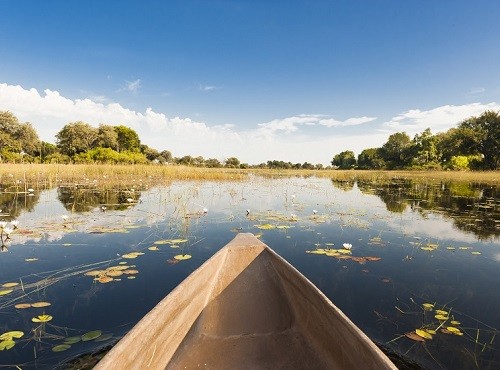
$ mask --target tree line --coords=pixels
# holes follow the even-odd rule
[[[449,169],[455,170],[468,169],[498,169],[500,165],[500,116],[498,112],[487,111],[478,117],[471,117],[461,122],[458,126],[443,133],[433,134],[427,129],[412,139],[403,131],[390,135],[387,141],[382,147],[365,149],[356,157],[353,151],[344,151],[334,156],[331,162],[332,166],[325,167],[321,164],[287,162],[280,160],[272,160],[256,165],[242,164],[238,158],[231,157],[221,161],[215,158],[194,157],[189,155],[174,158],[169,150],[159,151],[142,143],[137,133],[127,126],[102,124],[97,128],[81,121],[68,123],[56,135],[56,145],[41,140],[31,123],[21,123],[15,115],[8,111],[0,111],[0,159],[5,162],[64,163],[171,164],[217,168],[222,167],[239,168],[302,169]]]
[[[436,134],[432,134],[429,128],[411,138],[404,132],[400,132],[390,135],[387,141],[381,147],[364,149],[356,158],[354,152],[348,150],[335,155],[331,162],[335,168],[344,169],[432,169],[438,170],[442,169],[459,170],[495,170],[500,168],[500,112],[486,111],[478,117],[471,117],[459,123],[457,127],[452,128],[445,132]]]

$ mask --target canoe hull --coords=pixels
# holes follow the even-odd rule
[[[97,366],[98,369],[110,369],[117,364],[126,369],[187,368],[242,369],[246,368],[369,369],[396,368],[378,348],[336,307],[308,280],[282,258],[251,234],[240,234],[192,274],[164,299],[133,328],[104,358]]]

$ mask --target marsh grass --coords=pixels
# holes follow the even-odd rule
[[[35,189],[50,188],[60,185],[77,185],[86,186],[91,184],[101,187],[112,187],[135,184],[167,184],[175,180],[239,181],[248,177],[248,173],[242,170],[221,168],[215,169],[181,166],[131,165],[108,165],[104,164],[84,165],[72,164],[68,165],[56,164],[0,164],[0,183],[5,187],[10,187],[17,191],[26,191],[30,187]]]
[[[385,182],[404,179],[429,182],[452,181],[470,183],[480,183],[496,185],[500,180],[500,171],[476,172],[465,171],[461,172],[451,171],[377,171],[355,170],[281,170],[257,169],[205,168],[171,165],[164,166],[154,165],[141,165],[73,164],[68,165],[60,164],[0,164],[0,182],[6,190],[7,186],[13,191],[26,191],[30,188],[38,189],[49,188],[59,185],[90,185],[104,188],[108,187],[127,186],[133,184],[152,185],[167,184],[173,181],[193,180],[208,181],[239,181],[249,178],[250,175],[266,177],[325,177],[345,181],[367,180]]]

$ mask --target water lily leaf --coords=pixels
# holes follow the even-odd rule
[[[40,302],[32,303],[31,306],[37,308],[46,307],[51,305],[51,303],[42,301],[43,302]]]
[[[24,260],[27,262],[33,262],[38,260],[38,258],[28,258]]]
[[[259,225],[255,225],[253,226],[259,229],[266,230],[275,229],[276,227],[275,225],[269,224],[263,224]]]
[[[450,324],[455,325],[460,325],[461,323],[461,322],[454,320],[450,322]]]
[[[81,341],[81,336],[72,336],[74,337],[69,337],[64,340],[63,344],[67,344],[69,345],[77,343]]]
[[[430,303],[423,303],[422,305],[424,309],[424,310],[429,311],[430,311],[434,308],[434,304]]]
[[[112,277],[117,277],[123,275],[123,271],[115,270],[111,270],[107,271],[106,275]]]
[[[426,332],[432,335],[435,335],[437,333],[436,330],[430,329],[424,329]]]
[[[107,268],[106,271],[120,271],[128,269],[131,266],[125,266],[121,265],[123,266],[112,266]]]
[[[138,274],[139,272],[139,271],[134,269],[130,269],[128,270],[124,270],[123,273],[129,275]]]
[[[24,309],[32,307],[30,303],[19,303],[21,304],[16,304],[14,307],[17,309]]]
[[[7,340],[11,340],[15,338],[17,339],[22,337],[24,336],[24,332],[20,331],[8,331],[10,332],[6,332],[0,335],[0,340],[4,341]]]
[[[100,330],[94,330],[96,331],[91,331],[86,333],[81,336],[82,341],[89,341],[97,338],[101,336],[102,335],[102,331]]]
[[[147,250],[156,251],[161,250],[156,246],[152,246],[147,248],[149,249]]]
[[[425,339],[432,339],[432,335],[425,331],[426,330],[417,329],[416,328],[415,333]]]
[[[405,333],[405,336],[410,339],[416,341],[420,342],[424,342],[425,340],[424,338],[418,335],[414,332],[408,332],[410,333]]]
[[[12,340],[5,340],[0,342],[0,351],[7,350],[11,349],[15,344],[16,343]]]
[[[382,259],[383,258],[379,257],[368,256],[363,258],[367,259],[365,260],[372,261],[378,261]]]
[[[481,255],[481,252],[474,251],[470,253],[473,255]]]
[[[448,247],[445,249],[450,250],[456,250],[456,248],[454,247]]]
[[[439,315],[435,315],[435,318],[441,321],[445,321],[449,319],[449,317],[448,316],[437,314]]]
[[[174,256],[174,259],[179,260],[186,260],[192,258],[192,256],[188,254],[184,254],[182,255],[178,255]]]
[[[86,276],[97,276],[101,275],[105,273],[105,271],[101,270],[91,270],[93,271],[88,271],[85,273],[83,274]]]
[[[424,246],[419,248],[422,250],[427,251],[433,251],[436,249],[428,246]]]
[[[0,292],[0,296],[6,295],[12,292],[14,290],[10,289],[8,290],[1,290]]]
[[[134,279],[137,277],[133,276],[129,276],[126,278],[130,279]]]
[[[108,283],[114,280],[112,277],[108,276],[102,276],[98,278],[97,281],[104,284],[104,283]]]
[[[448,312],[443,310],[437,309],[435,310],[436,314],[442,315],[446,315],[447,317],[448,313]]]
[[[52,350],[54,352],[60,352],[68,350],[70,347],[71,349],[71,345],[67,344],[61,344],[53,347]]]
[[[19,283],[15,282],[9,282],[11,283],[6,283],[2,284],[2,287],[8,288],[13,287],[19,285]]]
[[[128,263],[126,261],[122,261],[118,263],[120,264],[118,265],[124,265]]]
[[[36,317],[32,318],[33,323],[34,322],[38,322],[42,323],[47,322],[52,320],[54,318],[50,315],[44,314],[45,315],[40,315]]]
[[[95,342],[103,342],[108,340],[112,338],[113,336],[113,334],[111,333],[107,333],[109,334],[104,334],[100,336],[96,339],[95,338]]]
[[[327,252],[326,250],[322,249],[318,249],[316,250],[306,251],[306,253],[313,254],[326,254]]]
[[[134,259],[138,257],[138,255],[134,253],[130,253],[122,255],[123,258],[132,259]]]
[[[180,248],[180,246],[175,244],[173,244],[169,246],[171,247],[169,248],[175,248],[173,249]]]

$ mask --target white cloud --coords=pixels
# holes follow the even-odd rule
[[[500,105],[493,102],[488,104],[474,103],[463,105],[447,105],[424,111],[417,109],[410,110],[394,117],[390,121],[383,123],[383,129],[388,133],[406,131],[410,136],[423,131],[429,127],[433,133],[441,132],[457,126],[460,122],[472,116],[477,116],[487,110],[492,110],[496,111],[500,110]]]
[[[320,120],[318,123],[327,127],[339,127],[354,126],[362,124],[371,122],[377,119],[376,117],[369,117],[363,116],[365,117],[358,117],[350,118],[344,121],[339,121],[333,118],[325,119]]]
[[[67,123],[81,120],[96,127],[101,123],[114,125],[123,124],[135,130],[143,143],[159,150],[169,149],[175,156],[191,155],[216,158],[220,160],[234,155],[243,162],[258,163],[273,159],[295,162],[328,163],[334,155],[345,150],[351,150],[358,154],[364,149],[383,145],[392,131],[420,132],[430,126],[434,132],[455,126],[459,121],[472,115],[477,115],[488,109],[499,110],[500,106],[496,103],[484,104],[477,103],[463,106],[445,106],[426,111],[412,110],[398,115],[383,125],[377,123],[375,118],[366,116],[349,118],[342,121],[324,115],[304,114],[269,121],[243,131],[234,125],[209,125],[191,118],[169,117],[150,108],[140,112],[128,109],[117,103],[105,103],[90,99],[69,99],[52,90],[44,90],[42,94],[36,90],[0,83],[0,110],[10,110],[23,122],[31,122],[42,140],[55,143],[55,136]],[[352,134],[351,126],[367,124],[362,134]]]
[[[473,87],[469,92],[470,94],[475,95],[484,93],[486,90],[485,88],[481,87]]]

